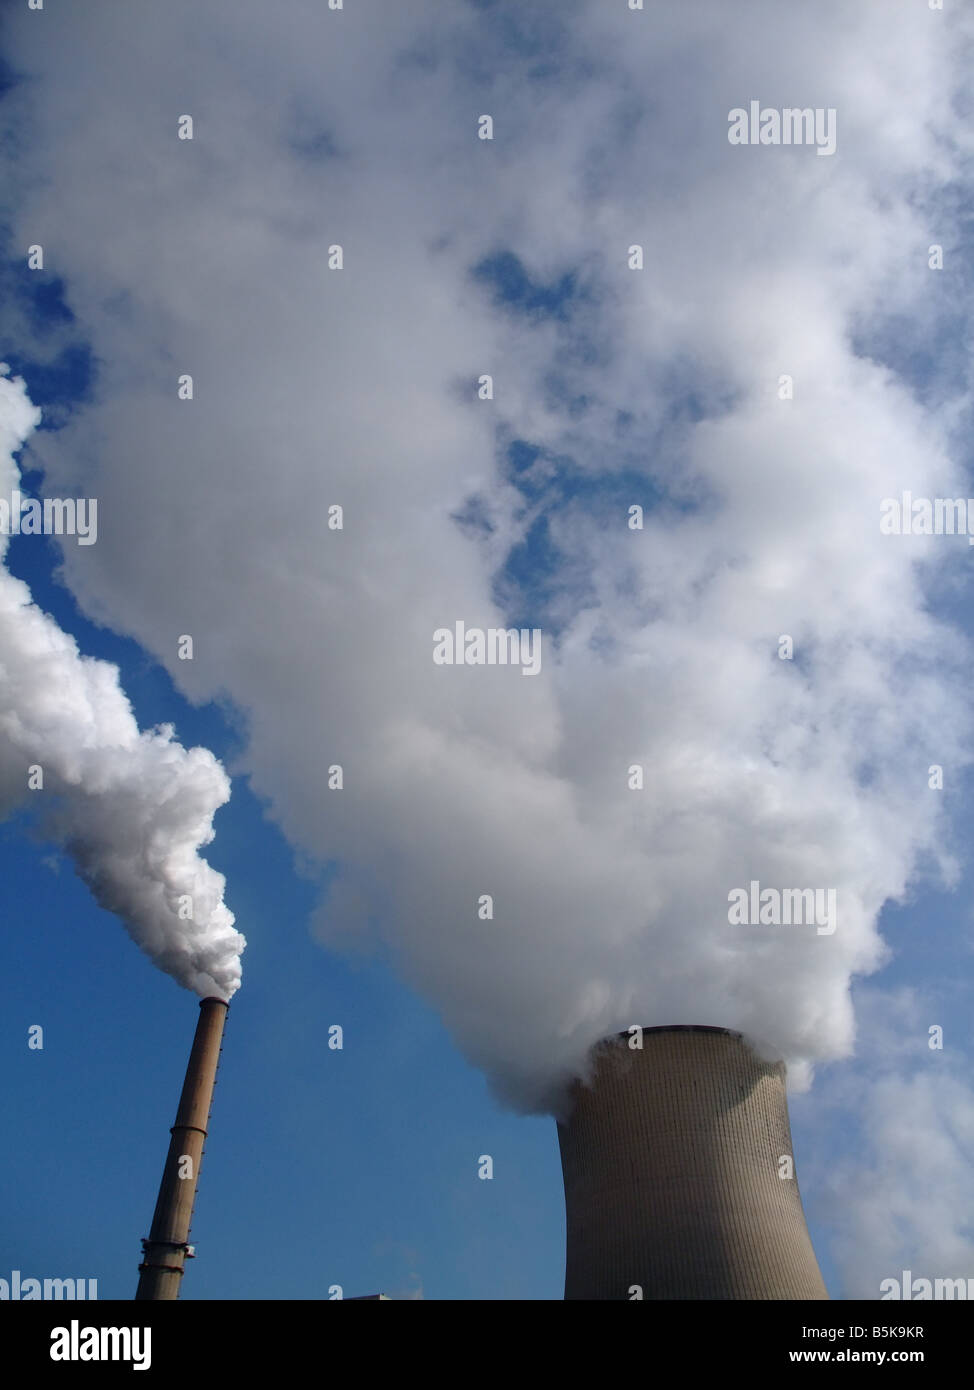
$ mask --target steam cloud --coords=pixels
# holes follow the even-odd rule
[[[28,587],[0,566],[0,819],[28,798],[40,799],[42,828],[68,850],[80,875],[101,905],[119,916],[132,937],[164,971],[198,994],[229,998],[240,984],[240,954],[245,944],[223,899],[225,879],[200,858],[197,850],[213,838],[212,815],[229,798],[229,780],[209,750],[182,748],[168,726],[140,733],[113,665],[81,656],[74,640],[32,602]],[[13,456],[41,419],[20,379],[9,379],[7,364],[0,364],[0,496],[9,496],[21,478]],[[28,767],[42,768],[43,789],[28,790]],[[10,537],[0,534],[0,562],[5,558]],[[193,918],[179,916],[187,897]]]
[[[59,17],[59,44],[16,19],[16,58],[44,99],[15,98],[42,181],[24,173],[20,242],[71,220],[58,252],[71,303],[102,364],[95,402],[35,448],[53,489],[82,474],[102,506],[98,546],[63,563],[77,600],[152,651],[192,699],[227,691],[249,715],[246,771],[295,848],[342,871],[315,918],[316,933],[337,948],[377,934],[505,1097],[529,1109],[551,1105],[596,1038],[634,1023],[702,1022],[739,1028],[787,1057],[794,1077],[853,1048],[850,980],[884,961],[877,914],[926,866],[951,882],[955,869],[928,765],[963,768],[970,717],[956,674],[965,657],[957,633],[930,612],[927,581],[968,549],[878,533],[882,497],[966,495],[956,430],[968,391],[964,364],[947,360],[924,398],[891,362],[903,337],[933,353],[951,295],[927,266],[928,243],[957,236],[948,189],[964,167],[953,108],[970,16],[937,27],[926,7],[880,0],[801,7],[706,3],[641,12],[578,0],[519,23],[518,6],[354,5],[340,13],[295,2],[285,23],[261,1],[199,7],[175,0],[162,19],[98,4]],[[544,632],[542,673],[434,665],[431,634],[443,626],[503,627],[527,614]],[[758,93],[767,105],[836,107],[838,151],[729,146],[726,114]],[[836,889],[837,931],[730,927],[726,895],[754,880],[773,887]],[[174,662],[170,634],[183,624],[205,636],[205,660]],[[540,535],[544,586],[523,586],[515,560]],[[223,791],[214,767],[184,758],[212,790],[192,822],[196,833]],[[195,400],[176,400],[176,373],[193,372]],[[494,142],[476,139],[478,112],[494,114]],[[192,143],[174,137],[182,111],[197,120]],[[569,285],[568,302],[546,315],[551,286]],[[627,530],[630,504],[646,506],[645,530]],[[482,372],[495,375],[494,401],[476,399]],[[345,507],[345,531],[326,528],[332,503]],[[630,244],[645,246],[645,270],[628,270]],[[330,244],[344,245],[344,270],[328,270]],[[192,67],[179,61],[189,24],[195,37]],[[626,785],[631,764],[645,767],[644,791]],[[344,790],[327,789],[331,764],[344,766]],[[794,638],[795,660],[778,660],[781,635]],[[794,400],[778,398],[781,374],[794,377]],[[477,918],[482,894],[494,896],[493,920]]]

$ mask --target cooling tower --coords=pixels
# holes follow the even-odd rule
[[[142,1241],[144,1254],[135,1300],[174,1300],[178,1298],[185,1258],[192,1253],[188,1240],[228,1004],[224,1000],[211,997],[200,1001],[200,1014],[161,1182],[149,1237]]]
[[[642,1029],[642,1050],[632,1047],[629,1033],[607,1040],[595,1049],[591,1084],[575,1083],[571,1116],[558,1127],[564,1178],[567,1222],[566,1300],[803,1300],[828,1298],[809,1237],[794,1168],[782,1062],[763,1062],[738,1034],[709,1026]]]

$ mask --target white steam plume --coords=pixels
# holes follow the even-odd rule
[[[930,402],[881,358],[908,343],[931,347],[946,302],[963,300],[959,254],[939,276],[927,266],[930,242],[959,243],[952,189],[966,176],[970,139],[955,110],[972,23],[959,5],[946,26],[910,0],[824,0],[813,8],[707,0],[641,14],[601,3],[469,6],[360,0],[336,23],[321,4],[235,0],[206,7],[174,0],[164,8],[98,5],[60,15],[57,44],[24,16],[12,23],[24,89],[9,98],[12,149],[30,135],[16,244],[66,224],[57,271],[101,366],[96,400],[38,445],[49,481],[83,477],[126,526],[103,525],[90,555],[65,554],[65,576],[80,604],[152,651],[192,699],[225,690],[249,716],[244,766],[294,847],[342,869],[315,922],[329,945],[378,933],[472,1058],[518,1104],[543,1107],[601,1034],[633,1024],[706,1023],[743,1029],[799,1065],[849,1054],[855,1040],[849,981],[884,961],[878,914],[925,866],[954,872],[932,763],[956,780],[969,754],[964,641],[930,610],[926,579],[971,563],[964,537],[889,537],[878,531],[883,497],[967,495],[957,423],[969,402],[963,355],[934,379]],[[549,524],[542,671],[433,665],[432,632],[457,620],[486,628],[539,608],[532,593],[499,603],[498,573],[536,518]],[[839,151],[730,146],[726,114],[758,95],[769,107],[838,107]],[[754,879],[763,887],[836,889],[838,929],[730,926],[727,894]],[[509,250],[543,288],[574,275],[578,292],[560,317],[500,303],[474,267]],[[170,637],[190,612],[208,659],[174,662]],[[537,463],[514,477],[504,447],[515,438],[538,447]],[[196,112],[194,141],[176,139],[176,112]],[[193,404],[176,400],[177,372],[197,380]],[[477,113],[494,113],[496,140],[478,140]],[[628,504],[646,505],[645,530],[626,529]],[[330,504],[345,506],[345,531],[328,531]],[[478,375],[491,372],[495,399],[477,399]],[[327,790],[331,764],[344,764],[344,790]],[[645,246],[644,271],[626,265],[632,243]],[[641,793],[626,786],[632,763],[646,769]],[[331,243],[345,246],[344,269],[328,268]],[[778,660],[780,636],[794,638],[795,660]],[[493,920],[477,917],[482,894],[494,896]]]
[[[245,943],[223,901],[224,878],[199,857],[198,849],[213,839],[212,816],[229,798],[229,781],[220,764],[206,748],[183,749],[168,726],[140,733],[114,665],[80,655],[76,642],[32,602],[28,587],[10,574],[0,566],[0,818],[29,798],[41,805],[43,829],[65,847],[99,904],[120,916],[132,937],[160,967],[188,989],[229,999],[240,983],[240,955]],[[9,499],[20,477],[13,455],[41,419],[20,378],[9,379],[7,364],[0,364],[0,495]],[[43,771],[42,789],[28,789],[28,769],[35,764]],[[0,561],[5,558],[9,537],[0,534]],[[192,919],[179,916],[189,902]]]

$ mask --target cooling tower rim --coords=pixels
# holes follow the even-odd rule
[[[706,1025],[673,1025],[645,1026],[639,1025],[643,1034],[649,1034],[683,1032],[718,1034],[734,1038],[742,1039],[744,1035],[738,1031],[716,1026]],[[603,1040],[610,1043],[616,1039],[627,1039],[632,1035],[626,1030],[608,1036]]]
[[[217,1003],[222,1005],[229,1011],[230,1004],[228,1000],[223,999],[218,996],[207,996],[199,1000],[199,1007],[202,1009],[205,1004]]]
[[[705,1034],[713,1036],[722,1036],[740,1044],[766,1065],[778,1070],[783,1078],[787,1076],[787,1065],[782,1057],[767,1055],[742,1031],[710,1025],[700,1025],[675,1024],[673,1025],[647,1026],[638,1025],[643,1035],[678,1034]],[[604,1036],[592,1045],[589,1056],[593,1059],[614,1049],[632,1042],[632,1033],[627,1030]]]

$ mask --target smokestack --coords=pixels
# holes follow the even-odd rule
[[[627,1033],[607,1040],[595,1049],[593,1080],[573,1087],[574,1111],[558,1128],[565,1187],[567,1224],[566,1299],[627,1300],[640,1296],[647,1300],[804,1300],[828,1298],[808,1233],[794,1169],[782,1063],[762,1061],[737,1033],[718,1028],[692,1026],[643,1029],[641,1051]]]
[[[188,1240],[228,1004],[223,999],[208,997],[200,1001],[200,1013],[155,1209],[149,1238],[142,1241],[144,1253],[135,1300],[174,1300],[178,1298],[185,1258],[192,1253]]]

